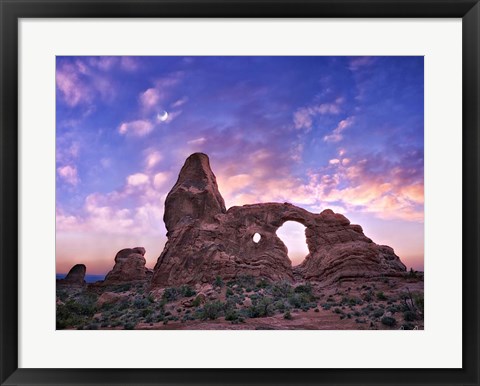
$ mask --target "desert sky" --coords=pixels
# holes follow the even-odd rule
[[[104,274],[113,267],[116,252],[123,248],[141,246],[146,248],[147,267],[153,267],[164,247],[167,236],[163,221],[164,200],[186,158],[195,151],[207,153],[227,207],[264,202],[289,202],[316,213],[329,208],[348,217],[351,222],[362,225],[365,234],[379,244],[390,245],[408,267],[423,271],[424,245],[424,76],[423,57],[56,57],[56,273],[65,273],[76,263],[87,264],[87,274]],[[277,233],[288,247],[293,264],[301,262],[307,254],[303,225],[288,222]]]

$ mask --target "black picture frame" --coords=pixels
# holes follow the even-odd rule
[[[479,182],[480,75],[480,5],[478,0],[276,0],[124,0],[100,1],[78,0],[0,0],[1,23],[1,93],[0,116],[1,188],[0,201],[1,221],[0,225],[1,315],[0,321],[1,351],[0,378],[1,385],[242,385],[477,385],[479,381],[479,227],[478,204]],[[242,17],[311,18],[315,17],[376,18],[462,18],[463,78],[463,165],[462,169],[463,183],[463,280],[462,284],[463,296],[463,367],[459,369],[54,369],[36,369],[18,368],[18,224],[18,22],[20,18],[101,18],[199,17],[222,18]],[[440,344],[439,350],[449,350]]]

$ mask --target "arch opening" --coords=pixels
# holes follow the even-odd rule
[[[261,239],[261,235],[258,233],[256,233],[254,234],[252,239],[254,243],[259,243],[259,242]]]
[[[277,229],[276,233],[277,235],[287,247],[288,251],[288,256],[292,263],[292,266],[296,266],[302,263],[305,259],[309,252],[306,240],[305,232],[306,228],[303,224],[295,221],[287,221],[283,224]]]

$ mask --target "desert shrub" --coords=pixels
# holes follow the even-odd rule
[[[171,302],[176,300],[180,298],[181,297],[191,297],[196,295],[196,292],[191,286],[187,285],[181,285],[183,286],[177,288],[175,287],[170,287],[165,289],[162,299],[165,303]]]
[[[276,300],[281,299],[285,299],[289,297],[289,296],[293,294],[293,290],[291,285],[287,282],[286,281],[282,281],[280,282],[274,283],[271,288],[271,293],[272,295]]]
[[[404,319],[404,320],[408,322],[417,320],[417,316],[415,312],[411,311],[406,311],[403,313]]]
[[[218,287],[222,287],[224,283],[221,277],[220,276],[216,276],[215,280],[213,284],[214,286]]]
[[[130,283],[127,283],[123,284],[117,285],[112,288],[112,292],[125,292],[130,290],[132,286],[132,284]]]
[[[178,289],[174,287],[170,287],[165,289],[163,295],[163,299],[168,302],[175,301],[179,297],[179,293]]]
[[[382,291],[378,291],[380,292],[377,292],[376,296],[378,300],[383,301],[387,300],[387,298],[383,292]]]
[[[363,300],[367,302],[371,302],[373,299],[373,291],[369,290],[369,291],[363,294],[362,296]]]
[[[235,282],[241,287],[244,288],[253,288],[255,285],[255,279],[253,276],[249,275],[240,275],[236,280]]]
[[[267,288],[269,287],[269,283],[266,279],[262,278],[256,285],[257,288]]]
[[[274,314],[273,300],[268,297],[262,297],[254,300],[252,305],[248,309],[248,315],[250,318],[254,318],[270,316]]]
[[[398,306],[394,304],[391,304],[393,305],[387,307],[386,310],[387,311],[393,313],[400,311],[401,311],[401,307]]]
[[[283,318],[287,320],[292,320],[293,318],[290,312],[291,311],[288,311],[284,313]]]
[[[184,285],[180,287],[180,292],[183,297],[191,297],[196,295],[196,291],[190,286],[188,285]]]
[[[419,292],[412,294],[407,287],[407,292],[402,292],[399,297],[400,301],[402,302],[401,309],[404,312],[410,311],[418,315],[423,315],[424,309],[424,297],[423,293]]]
[[[380,308],[377,309],[376,309],[372,312],[372,316],[376,317],[377,318],[381,317],[384,313],[384,310]]]
[[[298,285],[294,290],[295,293],[304,293],[308,295],[313,296],[313,289],[310,283],[306,283],[304,284]]]
[[[150,304],[149,300],[148,299],[140,298],[136,298],[133,303],[134,307],[137,309],[142,309],[147,308]]]
[[[72,314],[69,310],[67,306],[62,305],[58,305],[56,311],[56,329],[60,330],[69,327],[74,327],[79,325],[84,320],[80,316],[76,314]]]
[[[238,321],[239,317],[240,317],[239,313],[235,310],[229,309],[231,310],[226,311],[225,316],[225,320],[234,322]]]
[[[315,306],[317,305],[312,303],[315,299],[315,297],[311,294],[310,294],[303,292],[299,292],[301,293],[295,293],[291,294],[288,298],[288,302],[294,307],[297,308],[310,308],[311,305]]]
[[[344,304],[352,306],[354,306],[358,304],[362,304],[363,303],[361,299],[357,297],[352,297],[344,296],[342,299],[341,303]]]
[[[410,270],[407,275],[408,278],[414,279],[418,278],[417,272],[412,268],[410,268]]]
[[[124,300],[120,302],[117,307],[118,311],[122,311],[127,309],[130,305],[130,304],[128,300]]]
[[[386,316],[381,319],[381,323],[387,326],[393,326],[397,323],[396,322],[395,318],[391,317],[388,317]]]
[[[74,299],[70,299],[63,305],[57,305],[56,312],[56,329],[64,329],[68,327],[74,327],[84,323],[94,315],[96,311],[96,301],[99,297],[97,295],[90,293],[83,293]]]
[[[282,312],[286,311],[289,307],[286,305],[284,300],[282,299],[280,300],[278,300],[274,301],[273,306],[274,309],[279,311]]]
[[[152,314],[153,312],[153,310],[149,308],[147,308],[143,309],[140,313],[141,318],[142,317],[146,317]]]
[[[58,290],[57,292],[57,296],[60,300],[64,302],[65,301],[66,301],[69,296],[67,292],[68,291],[62,290]]]
[[[422,315],[424,312],[424,294],[422,293],[416,293],[413,295],[413,299],[416,306]]]
[[[234,296],[234,292],[233,291],[229,286],[226,291],[226,296],[229,297]]]
[[[325,303],[321,305],[324,310],[330,310],[330,309],[333,305],[333,303]]]
[[[221,314],[223,310],[224,306],[222,302],[217,301],[213,301],[215,302],[209,302],[204,304],[203,308],[201,309],[199,313],[199,317],[203,320],[210,319],[210,320],[214,320],[218,318]]]
[[[133,330],[135,326],[135,324],[131,322],[128,322],[124,324],[124,329],[127,330]]]
[[[193,300],[192,305],[193,307],[197,307],[201,305],[201,298],[202,297],[198,296]]]

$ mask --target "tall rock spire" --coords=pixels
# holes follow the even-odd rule
[[[200,220],[204,223],[213,221],[215,216],[226,211],[224,200],[219,191],[215,176],[210,167],[209,159],[207,155],[202,153],[195,153],[188,157],[180,172],[177,182],[166,197],[165,206],[164,222],[168,231],[174,231],[178,226],[183,226],[195,220]]]

